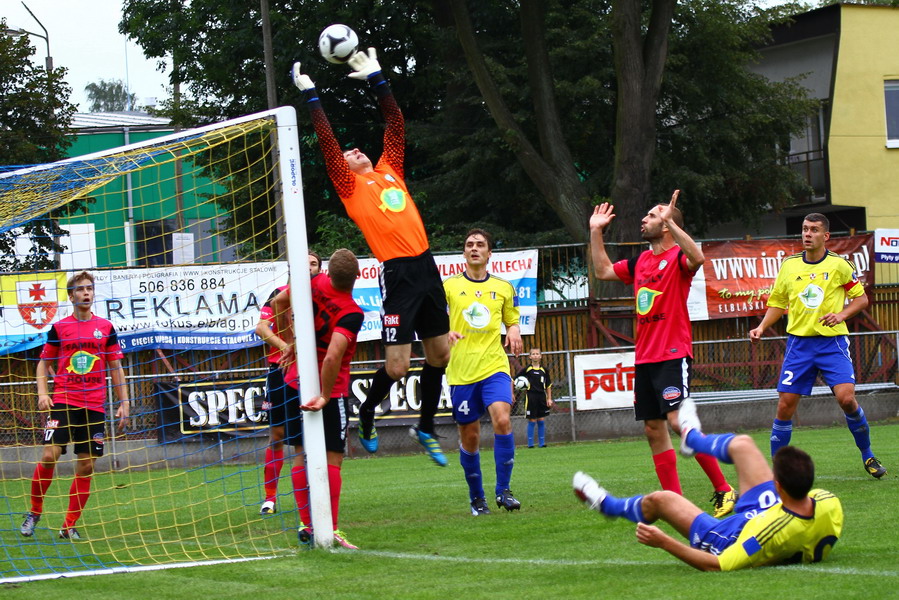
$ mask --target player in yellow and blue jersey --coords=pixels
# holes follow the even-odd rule
[[[839,499],[827,490],[813,489],[814,465],[808,454],[792,446],[783,446],[774,456],[773,469],[750,436],[733,434],[703,435],[693,399],[685,399],[680,406],[678,418],[681,431],[681,453],[689,457],[700,451],[714,456],[721,462],[734,464],[740,481],[740,494],[732,515],[721,519],[714,518],[680,495],[666,490],[625,498],[613,497],[591,477],[583,472],[576,473],[573,481],[574,491],[589,507],[609,517],[623,517],[637,523],[636,535],[640,543],[662,549],[697,569],[708,571],[726,571],[769,565],[818,562],[827,557],[842,532],[843,512]],[[687,539],[688,543],[680,542],[650,523],[664,520]]]
[[[460,438],[460,460],[469,489],[471,511],[474,516],[490,514],[483,487],[480,463],[480,419],[485,411],[489,413],[494,431],[494,452],[496,472],[495,496],[497,505],[510,511],[520,509],[520,503],[510,490],[515,448],[511,422],[512,386],[509,362],[501,339],[501,325],[506,327],[506,345],[513,354],[520,354],[523,348],[519,326],[519,313],[516,289],[511,283],[487,272],[487,265],[492,253],[492,239],[486,231],[474,228],[466,236],[463,249],[467,269],[444,282],[450,321],[449,337],[451,352],[446,374],[450,387],[454,418],[458,426]]]
[[[790,444],[793,426],[792,419],[802,395],[809,394],[819,371],[835,396],[862,456],[866,471],[878,480],[886,474],[886,470],[872,452],[868,422],[855,394],[855,377],[851,357],[846,320],[863,310],[868,304],[863,285],[859,282],[855,267],[851,262],[824,247],[830,236],[828,218],[819,212],[805,216],[802,227],[803,252],[789,257],[783,261],[768,301],[768,309],[759,326],[749,332],[751,342],[757,342],[764,331],[788,312],[787,345],[778,385],[779,399],[776,416],[772,425],[771,450],[772,457],[780,447]]]

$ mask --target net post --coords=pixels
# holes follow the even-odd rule
[[[321,392],[314,332],[310,279],[307,257],[308,250],[296,113],[294,107],[281,107],[275,111],[278,133],[279,163],[282,185],[282,206],[287,244],[287,254],[291,287],[291,300],[295,323],[296,350],[301,404]],[[330,548],[333,544],[333,535],[327,462],[324,437],[322,412],[304,412],[303,419],[303,436],[314,538],[316,546]]]

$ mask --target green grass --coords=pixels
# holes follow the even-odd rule
[[[608,521],[579,505],[570,490],[571,475],[578,469],[586,470],[617,495],[630,495],[658,488],[645,440],[632,440],[573,444],[517,450],[513,489],[524,505],[520,513],[499,512],[479,519],[469,516],[466,488],[456,454],[450,454],[450,467],[440,470],[422,455],[345,461],[341,527],[362,551],[298,551],[290,514],[264,520],[256,515],[258,492],[247,485],[259,478],[235,467],[215,467],[184,478],[203,477],[198,489],[184,483],[185,493],[202,496],[205,488],[233,495],[225,525],[209,518],[196,528],[198,541],[214,527],[227,555],[267,544],[276,559],[4,585],[3,598],[193,598],[433,598],[447,599],[490,598],[764,598],[785,594],[806,598],[899,597],[899,567],[896,548],[899,529],[895,516],[899,467],[899,424],[878,423],[872,429],[875,451],[891,472],[878,482],[866,474],[846,427],[821,429],[799,428],[793,442],[810,452],[817,463],[817,485],[835,492],[844,504],[844,534],[827,561],[816,565],[779,567],[732,573],[699,573],[659,550],[637,544],[630,521]],[[695,461],[681,459],[679,466],[685,496],[705,507],[711,494],[710,484]],[[148,475],[136,473],[127,488],[117,489],[119,518],[127,508],[141,513],[153,501],[138,482]],[[71,561],[92,567],[100,542],[46,543],[44,553],[72,552]],[[161,540],[148,530],[143,534],[156,553],[155,563],[161,558],[186,559],[193,555],[189,544]],[[22,545],[17,522],[1,531],[5,554],[0,562],[7,577]],[[106,498],[93,498],[85,514],[85,534],[97,531],[95,517],[114,492],[104,492]],[[157,502],[156,508],[168,518],[176,518],[177,495]],[[487,493],[493,485],[492,452],[482,453]],[[104,562],[116,553],[115,537],[101,556]],[[768,432],[756,432],[755,439],[766,448]],[[734,482],[732,467],[724,466],[726,476]],[[123,538],[135,534],[122,524]]]

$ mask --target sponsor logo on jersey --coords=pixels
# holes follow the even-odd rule
[[[664,259],[660,261],[658,268],[659,271],[663,270],[668,264],[667,260],[665,259]]]
[[[79,350],[73,354],[66,369],[67,372],[81,375],[86,374],[92,371],[99,357],[83,350]]]
[[[93,442],[99,446],[103,446],[105,441],[103,433],[96,433],[92,438]]]
[[[806,287],[799,295],[799,299],[806,308],[813,309],[820,307],[824,299],[824,291],[820,286],[810,283]]]
[[[383,319],[383,323],[385,327],[400,327],[400,315],[394,314],[390,315],[384,315]]]
[[[381,192],[380,196],[381,204],[377,207],[383,212],[389,211],[394,212],[402,212],[406,207],[406,195],[403,190],[396,188],[387,188]]]
[[[656,297],[662,294],[662,292],[643,287],[637,291],[636,298],[636,309],[639,315],[645,315],[651,311]]]
[[[490,324],[490,312],[488,307],[478,302],[473,302],[468,308],[462,311],[463,318],[470,326],[476,329],[481,329]]]

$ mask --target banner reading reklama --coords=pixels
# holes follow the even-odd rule
[[[694,278],[689,305],[691,320],[702,320],[748,316],[759,316],[765,314],[767,298],[772,289],[782,261],[787,257],[802,251],[801,239],[785,240],[762,240],[703,242],[701,246],[706,261]],[[854,236],[834,238],[827,242],[827,249],[851,261],[856,267],[859,279],[866,288],[874,284],[873,255],[873,235],[866,234]]]
[[[91,271],[95,278],[94,314],[112,321],[118,331],[120,344],[125,352],[147,349],[236,349],[262,344],[255,331],[261,309],[273,290],[288,281],[287,262],[220,264]],[[0,317],[0,354],[22,351],[42,345],[51,324],[73,313],[64,287],[71,273],[53,273],[0,276]],[[537,314],[537,249],[511,252],[494,252],[487,270],[513,284],[519,296],[521,334],[534,334]],[[365,313],[365,319],[359,341],[378,340],[381,334],[379,264],[375,259],[361,259],[360,272],[352,294]],[[442,279],[464,271],[465,263],[461,255],[435,256]]]

